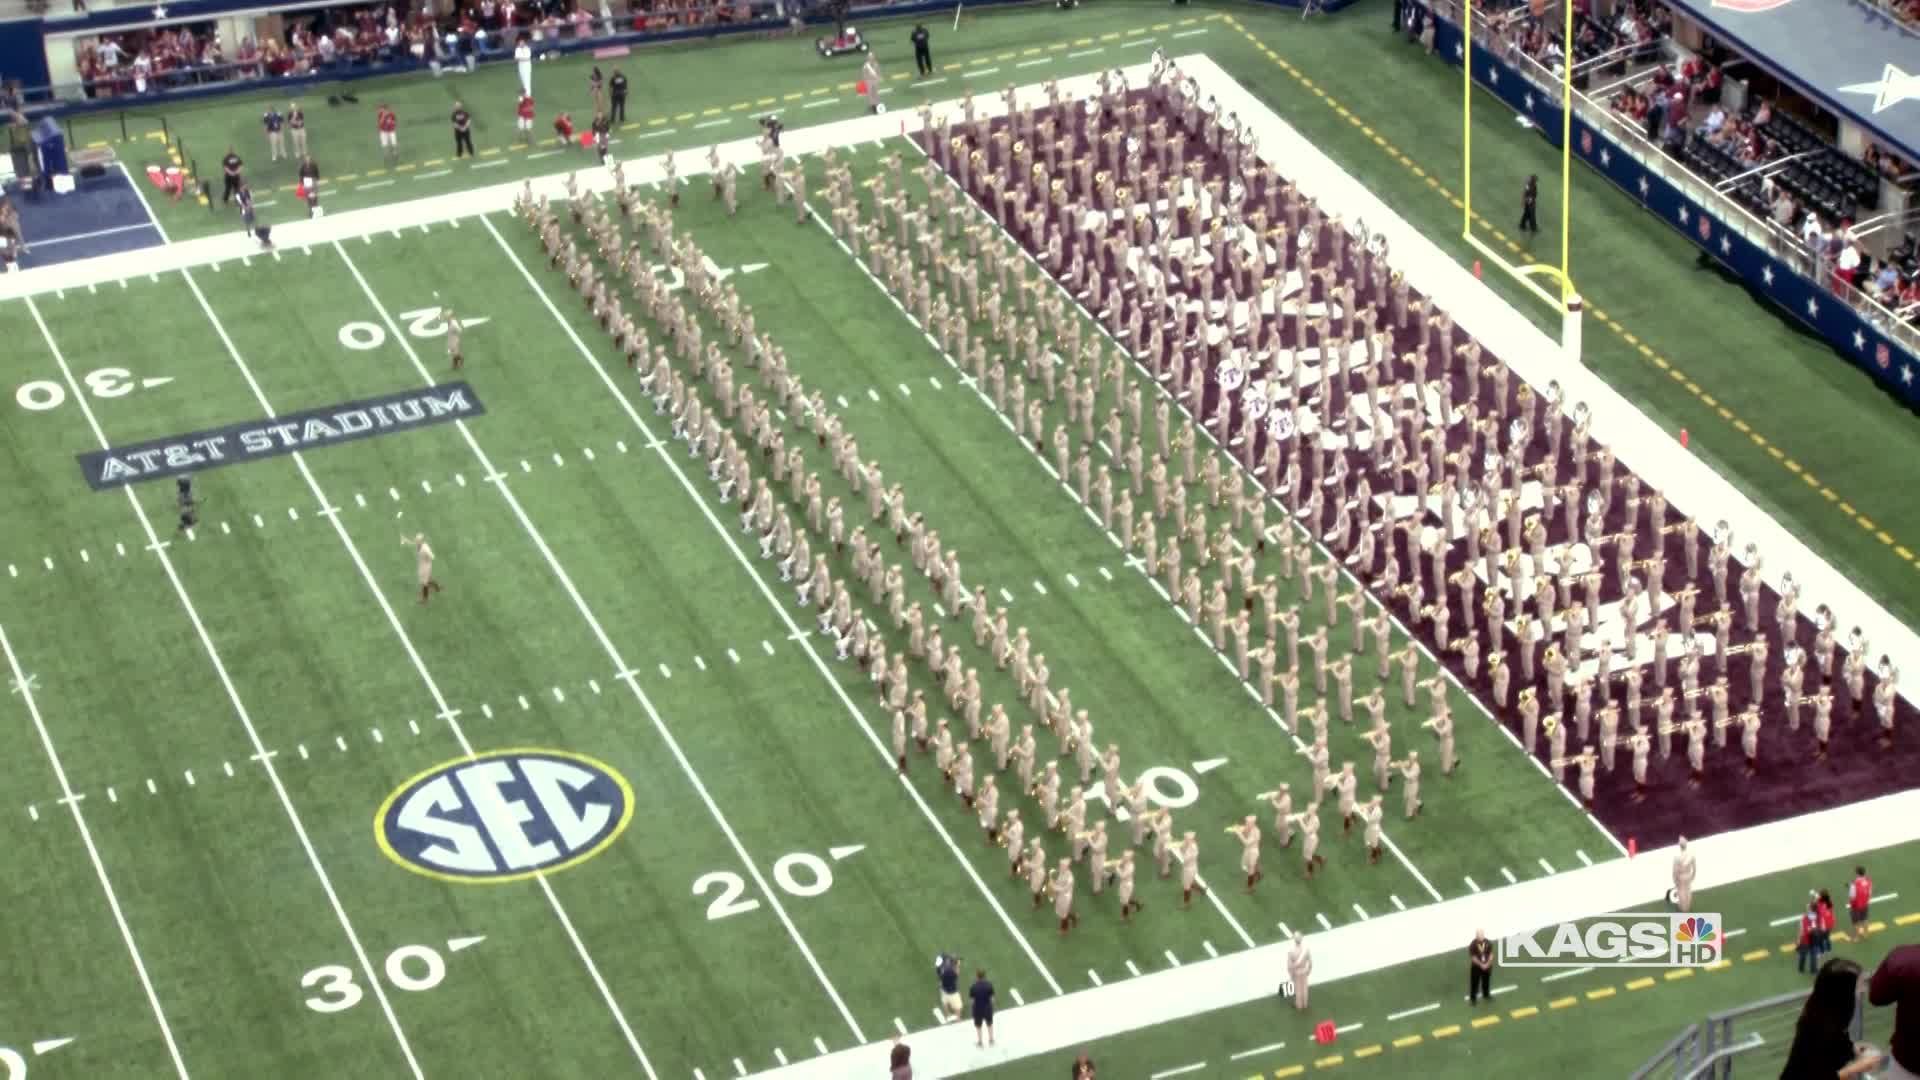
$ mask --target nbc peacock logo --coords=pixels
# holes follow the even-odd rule
[[[1709,965],[1719,960],[1723,940],[1720,930],[1711,917],[1695,915],[1676,921],[1673,934],[1674,945],[1672,954],[1675,962],[1686,966]]]

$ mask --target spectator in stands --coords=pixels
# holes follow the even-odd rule
[[[1872,290],[1874,297],[1884,305],[1892,307],[1897,305],[1899,292],[1900,274],[1892,262],[1883,260],[1874,276]]]
[[[1699,130],[1700,134],[1717,143],[1722,132],[1727,126],[1727,113],[1716,104],[1709,112]]]
[[[1837,1077],[1843,1080],[1867,1075],[1882,1059],[1868,1047],[1856,1047],[1851,1035],[1852,1020],[1856,1010],[1861,968],[1851,961],[1838,958],[1827,961],[1819,971],[1796,1024],[1794,1037],[1781,1080],[1826,1080]]]
[[[1879,1007],[1895,1006],[1896,1010],[1887,1071],[1884,1075],[1888,1080],[1920,1080],[1920,945],[1907,944],[1896,947],[1885,957],[1869,981],[1867,997],[1870,1004]]]
[[[1797,210],[1792,196],[1782,187],[1776,190],[1771,209],[1771,215],[1774,221],[1784,228],[1791,228]]]
[[[1862,256],[1860,250],[1851,236],[1843,229],[1835,233],[1841,240],[1840,248],[1835,260],[1835,292],[1844,292],[1845,288],[1853,285],[1860,269]]]
[[[910,1062],[911,1049],[897,1036],[893,1039],[890,1051],[890,1080],[912,1080],[913,1072]]]

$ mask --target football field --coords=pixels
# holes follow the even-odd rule
[[[0,303],[10,354],[0,616],[13,722],[0,726],[19,851],[6,889],[13,910],[62,913],[10,938],[9,1073],[59,1076],[242,1075],[735,1076],[796,1064],[937,1024],[930,958],[945,951],[991,973],[1007,1010],[1284,942],[1625,859],[1622,842],[1550,781],[1419,642],[1419,668],[1459,719],[1460,772],[1428,771],[1424,812],[1406,821],[1389,795],[1385,855],[1376,865],[1327,808],[1323,871],[1303,879],[1295,850],[1269,847],[1267,881],[1241,890],[1237,847],[1219,835],[1282,781],[1304,791],[1311,772],[1283,718],[1034,448],[825,226],[743,182],[741,213],[730,217],[694,176],[673,215],[860,448],[964,563],[966,587],[1022,628],[1152,802],[1198,833],[1205,891],[1187,911],[1141,850],[1144,911],[1123,923],[1113,896],[1080,894],[1080,924],[1064,935],[922,752],[895,773],[888,712],[868,674],[837,651],[606,333],[496,189],[412,221],[403,206],[287,229],[278,249],[163,261],[125,257],[114,273]],[[1014,681],[923,579],[906,589],[1019,726],[1033,720]],[[867,129],[800,150],[819,191],[828,144],[863,182],[922,162],[914,143]],[[1352,665],[1356,698],[1381,685],[1399,745],[1429,745],[1395,678],[1377,680],[1369,652]],[[1287,577],[1281,602],[1299,605],[1302,636],[1353,632]],[[891,561],[907,557],[844,485],[831,490]],[[781,417],[809,468],[840,482],[800,416]],[[1334,721],[1331,760],[1369,761],[1359,726]],[[1038,821],[1038,802],[1004,776],[1002,802]],[[873,630],[898,652],[909,639],[876,607]],[[419,537],[431,544],[436,592],[420,592]],[[448,307],[463,325],[461,368],[448,361]],[[196,508],[185,526],[173,478],[191,474]],[[913,681],[946,716],[944,690],[916,671]],[[1099,807],[1119,841],[1131,818]],[[641,197],[665,197],[650,171]]]
[[[1134,927],[1094,915],[1063,942],[928,766],[891,778],[885,716],[856,670],[839,663],[667,433],[607,341],[505,213],[302,249],[6,305],[0,317],[38,375],[11,425],[10,640],[49,736],[42,750],[19,725],[18,781],[45,853],[16,885],[39,902],[102,897],[73,826],[83,819],[127,916],[124,942],[103,910],[91,949],[146,961],[157,1009],[109,965],[85,965],[126,996],[124,1030],[74,1050],[149,1071],[168,1027],[187,1060],[234,1061],[236,1016],[265,1058],[364,1060],[372,1070],[476,1061],[502,1075],[594,1072],[642,1053],[662,1075],[723,1074],[928,1024],[928,958],[944,949],[992,966],[1012,1003],[1280,939],[1281,923],[1342,923],[1615,854],[1610,841],[1550,784],[1484,785],[1481,797],[1438,797],[1383,864],[1336,860],[1312,885],[1285,882],[1250,898],[1225,888],[1184,914],[1161,897]],[[783,209],[755,202],[735,223],[695,206],[691,226],[818,384],[847,400],[846,421],[1022,623],[1163,801],[1199,821],[1232,821],[1278,780],[1306,772],[1273,720],[1020,447],[817,229],[795,230]],[[493,886],[431,881],[384,855],[375,812],[421,772],[514,748],[557,753],[624,782],[603,854],[548,877]],[[180,531],[171,482],[86,492],[73,455],[440,385],[459,378],[476,410],[469,419],[199,473],[199,527]],[[427,533],[445,591],[419,604],[409,534]],[[464,371],[448,372],[437,304],[466,320]],[[1501,753],[1496,730],[1463,732],[1463,755]],[[59,1000],[36,1001],[46,1036],[63,1035]],[[539,1020],[539,1032],[472,1020],[492,1011]],[[1234,879],[1233,851],[1211,844],[1210,876]]]

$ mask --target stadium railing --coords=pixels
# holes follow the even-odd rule
[[[1631,1075],[1630,1080],[1693,1080],[1704,1077],[1726,1077],[1732,1075],[1735,1064],[1757,1075],[1776,1075],[1783,1064],[1799,1011],[1809,993],[1802,989],[1745,1004],[1711,1015],[1683,1030]],[[1851,1029],[1856,1042],[1864,1036],[1865,1016],[1857,1003]]]
[[[1616,164],[1611,171],[1599,161],[1603,139],[1610,153],[1620,154],[1701,212],[1697,230],[1670,222],[1712,258],[1747,276],[1741,267],[1732,265],[1714,245],[1730,232],[1761,259],[1778,263],[1805,283],[1802,294],[1841,301],[1858,321],[1809,314],[1797,300],[1791,304],[1774,295],[1775,301],[1806,322],[1908,404],[1920,406],[1920,387],[1896,379],[1896,359],[1885,343],[1898,347],[1908,365],[1920,364],[1920,329],[1864,292],[1835,278],[1795,235],[1769,219],[1758,216],[1648,140],[1637,124],[1576,89],[1573,97],[1578,154],[1614,184],[1648,205],[1647,192],[1632,192]],[[1476,83],[1525,115],[1552,142],[1559,138],[1561,77],[1515,46],[1476,9],[1474,34]],[[1445,40],[1436,34],[1435,47],[1451,64],[1459,61],[1450,50],[1459,41],[1459,0],[1426,0],[1421,4],[1447,33]],[[1526,103],[1512,89],[1489,81],[1496,64],[1526,83]],[[1880,347],[1856,351],[1853,330],[1879,336]],[[1528,109],[1552,116],[1527,116]],[[1717,231],[1705,222],[1710,213]]]

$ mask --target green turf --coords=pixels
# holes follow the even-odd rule
[[[1305,779],[1283,735],[1057,484],[819,228],[799,226],[753,193],[736,222],[692,198],[680,219],[723,266],[769,263],[737,284],[809,382],[846,401],[845,422],[963,556],[969,578],[999,589],[1131,771],[1158,765],[1193,777],[1198,801],[1178,816],[1197,830],[1218,901],[1181,914],[1166,885],[1141,877],[1151,916],[1124,930],[1082,883],[1083,926],[1064,942],[924,763],[907,779],[939,829],[887,772],[885,715],[851,667],[816,658],[764,594],[809,626],[767,564],[728,548],[731,516],[681,450],[648,447],[667,428],[621,373],[636,424],[548,311],[543,292],[600,361],[617,366],[607,339],[507,216],[147,280],[0,307],[20,378],[66,382],[35,316],[89,392],[7,418],[1,617],[190,1072],[201,1075],[405,1074],[405,1044],[429,1074],[598,1076],[637,1069],[609,995],[661,1076],[761,1068],[928,1022],[927,956],[956,948],[1029,1000],[1092,985],[1239,947],[1321,914],[1338,924],[1430,899],[1396,858],[1369,868],[1328,819],[1329,872],[1309,885],[1279,851],[1259,894],[1241,895],[1223,827],[1278,778]],[[1857,510],[1851,519],[1609,330],[1589,327],[1589,361],[1665,423],[1691,425],[1695,447],[1909,619],[1906,562],[1856,521],[1910,536],[1912,507],[1875,503],[1882,471],[1856,447],[1899,453],[1911,422],[1838,361],[1691,264],[1686,246],[1589,177],[1578,179],[1576,273],[1589,297]],[[1448,100],[1458,74],[1387,37],[1382,4],[1315,23],[1248,6],[1188,11],[1124,5],[993,13],[935,41],[952,81],[1033,80],[1145,54],[1144,40],[1209,53],[1426,232],[1451,236],[1458,212],[1361,130],[1361,123],[1444,175],[1456,134],[1405,99]],[[4,1044],[75,1035],[35,1075],[144,1076],[171,1072],[165,1045],[24,704],[15,694],[8,790],[27,816],[9,894],[18,911],[63,910],[0,951],[20,978]],[[534,745],[593,755],[634,782],[635,823],[607,854],[551,878],[564,923],[537,886],[445,887],[396,866],[374,844],[373,811],[405,779],[463,753],[444,708],[477,750]],[[113,444],[398,390],[446,376],[439,340],[407,335],[408,314],[447,299],[471,320],[464,373],[490,411],[469,426],[480,452],[447,426],[206,475],[203,527],[175,536],[169,486],[136,489],[199,620],[191,620],[124,495],[81,488],[72,454],[98,445],[79,396]],[[1426,815],[1405,825],[1389,798],[1389,833],[1444,896],[1609,852],[1602,837],[1544,782],[1500,783],[1512,746],[1478,719],[1460,724],[1464,771],[1449,781],[1428,770]],[[746,134],[768,95],[798,124],[855,114],[848,74],[791,41],[740,42],[640,54],[635,92],[636,152]],[[1616,996],[1412,1048],[1448,1076],[1487,1066],[1481,1045],[1541,1067],[1574,1068],[1586,1006],[1617,1011],[1621,1066],[1696,1013],[1778,989],[1739,966],[1694,982]],[[504,99],[479,141],[499,146],[513,74],[497,67],[469,77],[362,85],[365,107],[387,94],[401,110],[411,170],[386,187],[328,195],[329,210],[554,170],[567,158],[503,150],[505,165],[421,180],[451,94]],[[433,946],[447,961],[446,981],[428,991],[383,985],[394,1021],[371,993],[338,1014],[308,1009],[330,965],[360,966],[315,860],[376,971],[403,945]],[[1205,1046],[1305,1045],[1253,1008],[1116,1041],[1098,1053],[1177,1066]],[[1385,1013],[1458,975],[1439,961],[1326,988],[1323,1006]],[[1549,160],[1541,143],[1490,119],[1476,134],[1479,185],[1498,192]],[[258,137],[258,97],[168,112],[190,149]],[[330,176],[378,168],[367,119],[316,115],[316,147]],[[431,534],[449,590],[419,610],[400,529]],[[757,882],[814,858],[829,862],[832,885],[813,897]],[[1259,51],[1244,27],[1362,119],[1344,120]],[[176,238],[229,226],[206,208],[159,207]],[[1743,911],[1791,907],[1791,880],[1729,899]],[[758,909],[710,919],[732,874]],[[709,75],[718,62],[756,71],[755,98]],[[344,348],[347,323],[380,326],[381,347]],[[580,77],[583,60],[541,65],[542,85]],[[1881,888],[1900,888],[1905,856],[1885,855]],[[1336,720],[1334,758],[1366,758]],[[250,727],[285,788],[270,784]]]

